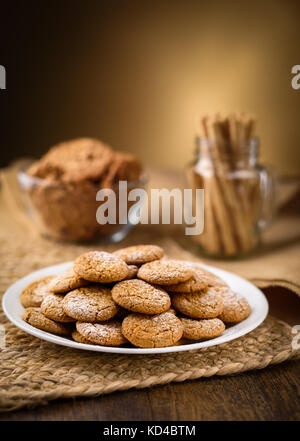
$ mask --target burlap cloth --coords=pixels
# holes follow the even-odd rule
[[[60,398],[83,396],[94,396],[132,388],[142,388],[174,381],[178,382],[203,377],[232,374],[252,369],[261,369],[271,364],[280,363],[288,359],[300,357],[300,351],[292,348],[292,335],[290,325],[269,316],[261,326],[247,335],[229,343],[196,351],[148,356],[143,355],[137,356],[106,354],[77,350],[52,344],[28,335],[11,324],[0,310],[0,323],[4,325],[6,348],[0,350],[0,410],[5,411],[41,404]],[[11,180],[10,171],[6,171],[0,195],[0,284],[1,296],[9,285],[19,278],[39,268],[72,259],[82,252],[92,247],[64,244],[43,239],[37,235],[35,230],[28,221],[15,194],[14,181]],[[235,272],[249,279],[261,287],[276,285],[287,287],[300,295],[300,284],[299,261],[300,251],[299,238],[300,234],[299,219],[294,215],[281,217],[265,239],[265,244],[261,251],[243,261],[223,262],[212,262],[218,266]],[[181,244],[174,237],[178,238],[178,230],[150,227],[138,227],[121,245],[139,243],[156,243],[164,247],[167,253],[176,258],[199,260],[192,252],[189,242]],[[107,250],[113,250],[117,245],[100,246]],[[205,258],[204,262],[213,263]]]

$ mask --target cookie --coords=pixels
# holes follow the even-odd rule
[[[128,280],[133,279],[136,277],[138,271],[138,267],[135,265],[128,265],[128,268],[129,272],[127,276],[124,280]]]
[[[220,288],[219,291],[224,303],[224,307],[222,312],[219,316],[220,319],[226,323],[238,323],[242,321],[248,317],[251,312],[251,308],[248,302],[245,298],[238,294],[232,291],[228,288]]]
[[[204,319],[217,318],[222,312],[224,303],[222,297],[218,293],[215,288],[210,287],[207,291],[202,292],[190,293],[175,293],[171,295],[172,305],[175,309],[183,314],[193,318]]]
[[[91,345],[95,344],[93,343],[84,337],[75,329],[72,333],[72,336],[73,340],[79,343],[88,344],[93,344]]]
[[[115,302],[122,307],[128,310],[135,312],[147,314],[158,314],[167,311],[170,307],[171,303],[170,298],[166,291],[159,287],[154,286],[142,280],[136,279],[122,281],[114,285],[112,289],[112,297]]]
[[[174,345],[182,337],[183,331],[183,326],[180,320],[173,314],[169,312],[166,312],[161,314],[152,316],[141,314],[130,314],[123,320],[122,327],[122,334],[135,346],[145,348],[165,347]]]
[[[63,303],[64,296],[60,294],[55,294],[51,293],[45,297],[41,304],[41,311],[46,317],[55,321],[65,323],[70,322],[74,322],[75,320],[67,315],[64,311],[62,305],[62,301]]]
[[[113,254],[121,258],[128,264],[140,265],[146,263],[160,259],[163,257],[164,253],[163,249],[161,247],[154,245],[139,245],[135,246],[132,246],[115,251]]]
[[[71,324],[63,323],[59,323],[55,321],[44,316],[39,308],[30,307],[23,310],[22,319],[29,324],[34,327],[44,331],[60,335],[67,335],[71,334],[73,328]]]
[[[118,346],[127,342],[126,338],[123,335],[121,329],[121,321],[113,320],[106,323],[93,323],[77,322],[76,327],[77,331],[86,339],[91,342],[95,344],[107,346]]]
[[[110,188],[115,185],[121,180],[124,180],[130,183],[138,181],[140,179],[142,172],[142,166],[139,160],[133,155],[124,153],[114,152],[113,160],[103,176],[101,183],[101,188]]]
[[[50,281],[55,277],[53,276],[47,276],[38,279],[26,286],[23,290],[20,295],[20,302],[25,308],[30,307],[38,307],[41,305],[42,301],[46,296],[50,294],[49,285]]]
[[[140,267],[138,272],[137,277],[150,283],[161,285],[169,285],[176,284],[187,281],[192,278],[193,274],[193,270],[191,268],[179,261],[173,260],[156,260],[145,264]]]
[[[188,262],[188,263],[194,270],[197,274],[197,277],[201,278],[201,279],[207,286],[212,287],[228,287],[227,283],[219,277],[207,270],[192,262]]]
[[[169,285],[165,287],[166,290],[171,292],[188,293],[198,292],[203,290],[208,287],[207,278],[203,277],[203,273],[202,269],[198,268],[193,268],[193,274],[192,278],[184,282],[174,285]]]
[[[223,333],[225,329],[225,325],[221,320],[217,318],[211,319],[205,319],[197,320],[185,318],[181,319],[183,326],[183,337],[190,340],[195,340],[215,338]]]
[[[110,147],[95,139],[89,138],[80,138],[61,143],[51,148],[43,158],[32,165],[27,172],[29,175],[49,180],[69,183],[87,180],[97,180],[106,171],[113,159],[113,152]]]
[[[66,272],[60,275],[59,275],[50,281],[49,286],[49,290],[54,293],[65,293],[77,288],[87,285],[89,282],[80,277],[74,272],[72,268]]]
[[[68,293],[64,298],[62,302],[62,306],[65,313],[69,316],[77,320],[85,322],[99,322],[108,320],[116,315],[118,311],[118,307],[113,300],[109,289],[101,286],[93,285],[79,288]]]
[[[92,282],[109,283],[119,281],[125,279],[129,273],[128,265],[120,258],[104,251],[91,251],[81,255],[74,261],[73,268],[76,274],[81,277]]]

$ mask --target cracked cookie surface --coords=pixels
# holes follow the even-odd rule
[[[109,283],[119,281],[125,279],[129,274],[129,270],[127,264],[121,259],[113,254],[102,251],[90,251],[79,256],[74,262],[73,269],[76,274],[84,279],[92,282]]]
[[[177,284],[181,282],[184,282],[192,278],[193,274],[193,270],[189,267],[180,261],[172,260],[156,260],[145,264],[140,267],[137,276],[138,278],[154,284],[161,285],[168,285]]]
[[[105,287],[94,285],[90,285],[86,287],[82,287],[72,291],[65,296],[62,302],[63,309],[66,314],[74,319],[81,321],[94,322],[104,321],[108,320],[116,315],[118,311],[118,307],[113,300],[109,289]]]
[[[47,276],[38,279],[32,282],[23,289],[20,295],[20,302],[25,308],[30,307],[39,307],[45,297],[51,293],[49,286],[50,282],[54,279],[54,276]]]
[[[50,291],[54,293],[65,293],[77,288],[78,288],[86,285],[90,283],[76,274],[72,268],[71,267],[68,271],[62,274],[55,277],[50,281],[49,286]]]
[[[198,320],[194,319],[182,318],[181,319],[183,326],[183,338],[191,340],[195,340],[215,338],[223,333],[225,329],[225,325],[219,318],[209,319],[202,319]]]
[[[67,315],[63,309],[62,304],[65,295],[51,293],[45,297],[41,304],[41,312],[48,318],[58,322],[66,323],[70,322],[74,322],[75,320]]]
[[[193,318],[203,319],[216,318],[222,313],[224,304],[222,296],[218,294],[217,290],[211,287],[206,291],[202,292],[190,293],[177,293],[171,294],[172,305],[175,309],[183,314]]]
[[[198,268],[193,268],[193,274],[192,278],[184,282],[182,282],[178,284],[173,285],[169,285],[165,287],[166,290],[172,292],[176,292],[187,293],[198,292],[208,287],[207,277],[205,277],[205,274],[202,269]]]
[[[247,300],[241,295],[234,292],[228,288],[220,288],[218,291],[222,298],[224,303],[224,307],[222,312],[219,316],[220,319],[226,323],[238,323],[244,320],[249,316],[251,312],[251,308]]]
[[[91,323],[77,322],[76,327],[77,331],[86,339],[95,344],[107,346],[118,346],[127,342],[126,338],[123,335],[121,329],[121,321],[113,320],[106,323]]]
[[[175,315],[170,312],[166,312],[164,313],[152,316],[141,314],[130,314],[123,320],[122,327],[122,334],[134,345],[143,348],[151,348],[172,346],[182,337],[183,331],[183,326],[180,320]]]
[[[72,339],[77,342],[79,343],[88,344],[93,344],[91,345],[95,344],[84,337],[75,329],[72,333]]]
[[[55,321],[44,316],[39,308],[30,307],[23,310],[22,319],[29,324],[34,327],[44,331],[60,335],[67,335],[71,334],[73,327],[71,324],[63,323],[59,323]]]
[[[112,297],[115,302],[122,307],[128,310],[135,312],[147,314],[158,314],[166,311],[170,308],[171,302],[168,293],[163,289],[159,287],[151,285],[143,280],[135,279],[133,280],[128,280],[117,283],[112,289]]]
[[[138,245],[136,246],[132,246],[115,251],[113,254],[121,258],[128,264],[140,265],[149,262],[154,261],[160,259],[164,256],[164,252],[162,248],[158,246],[154,245]]]

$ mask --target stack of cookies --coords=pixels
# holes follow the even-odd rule
[[[26,178],[22,184],[22,188],[26,190],[28,207],[42,232],[59,239],[81,241],[89,241],[99,237],[109,236],[119,229],[119,225],[100,225],[97,221],[95,213],[101,204],[96,198],[97,191],[104,188],[113,188],[118,199],[118,182],[126,180],[130,189],[135,188],[142,175],[142,166],[140,161],[133,155],[121,152],[115,151],[109,146],[96,139],[88,138],[80,138],[61,143],[53,147],[40,159],[32,164],[26,172]],[[134,201],[127,204],[129,210]]]
[[[111,346],[129,344],[143,348],[164,347],[217,337],[225,330],[225,324],[237,323],[247,318],[251,311],[249,304],[245,298],[233,292],[223,280],[195,264],[166,258],[163,249],[154,245],[139,245],[118,250],[111,254],[103,251],[92,251],[81,255],[75,260],[72,268],[62,275],[45,277],[30,284],[21,292],[20,301],[25,308],[22,318],[31,325],[48,332],[71,337],[76,341],[81,343]]]

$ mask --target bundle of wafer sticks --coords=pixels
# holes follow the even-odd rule
[[[242,114],[223,117],[217,114],[213,116],[204,116],[200,121],[200,148],[199,161],[193,169],[193,184],[195,188],[204,188],[204,217],[205,221],[204,232],[195,238],[207,253],[214,255],[234,256],[248,252],[256,246],[258,238],[256,230],[256,224],[259,202],[259,181],[248,165],[249,161],[249,141],[253,137],[255,121],[252,117]],[[200,150],[202,140],[206,145],[205,151]]]

